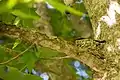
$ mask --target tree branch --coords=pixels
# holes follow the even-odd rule
[[[42,34],[33,30],[28,30],[16,27],[16,26],[4,24],[2,23],[0,23],[0,35],[4,35],[12,38],[17,38],[22,39],[20,40],[30,43],[34,43],[32,42],[36,41],[36,45],[38,46],[47,47],[51,49],[55,50],[59,52],[64,53],[68,56],[69,56],[82,62],[91,68],[96,71],[102,72],[103,71],[104,73],[105,68],[107,65],[105,63],[104,59],[100,58],[103,56],[99,55],[99,46],[97,45],[100,45],[99,42],[94,41],[90,39],[85,39],[78,41],[75,43],[69,42],[71,41],[66,41],[62,39],[58,38],[55,38],[49,37],[44,34]]]

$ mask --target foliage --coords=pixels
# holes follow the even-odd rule
[[[1,78],[5,80],[34,80],[43,80],[39,77],[34,75],[24,73],[24,71],[27,67],[30,72],[31,72],[33,68],[35,68],[42,73],[45,72],[52,73],[51,75],[55,76],[57,74],[64,74],[67,76],[73,76],[73,79],[77,79],[78,77],[77,73],[76,75],[76,71],[71,65],[68,64],[71,63],[75,60],[71,59],[64,59],[64,56],[67,56],[63,53],[60,53],[56,51],[54,51],[48,48],[42,47],[28,43],[19,39],[14,40],[5,36],[1,36],[0,39],[0,78]],[[0,21],[6,24],[15,25],[18,27],[23,28],[34,29],[33,21],[35,20],[39,20],[41,16],[39,16],[36,12],[36,8],[32,7],[35,2],[39,2],[36,0],[1,0],[0,3]],[[54,34],[59,37],[69,40],[74,38],[76,34],[73,29],[73,25],[71,21],[70,19],[69,21],[69,16],[65,14],[66,11],[70,13],[79,17],[79,19],[82,17],[85,11],[82,3],[82,8],[81,8],[78,3],[76,7],[75,4],[73,8],[65,5],[59,0],[43,0],[43,2],[47,2],[55,8],[56,9],[48,9],[49,16],[51,17],[50,23],[51,23],[53,30]],[[55,63],[53,69],[54,67],[54,71],[49,67],[47,67],[53,65],[53,63]],[[62,59],[63,56],[63,60],[56,59],[60,57]],[[55,69],[57,65],[58,66],[62,68],[59,68]],[[51,77],[51,79],[56,80],[58,79]],[[67,69],[66,72],[63,73],[64,69]],[[40,68],[38,65],[39,61],[41,65],[40,64]],[[49,59],[47,61],[43,61],[47,59]],[[47,64],[41,64],[45,62]],[[57,63],[60,62],[60,64]],[[7,67],[7,72],[6,70]]]

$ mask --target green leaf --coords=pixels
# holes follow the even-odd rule
[[[18,17],[16,17],[13,24],[14,25],[18,26],[19,23],[21,19]]]
[[[72,74],[76,79],[77,80],[81,79],[80,78],[80,76],[76,74],[76,70],[75,69],[72,65],[71,63],[75,60],[73,59],[64,59],[64,65],[69,69]]]
[[[0,13],[6,12],[10,12],[13,7],[17,4],[17,0],[1,0],[0,3]]]
[[[5,12],[7,13],[4,13],[0,14],[0,20],[5,23],[10,24],[12,24],[15,19],[15,16],[13,14],[9,13]]]
[[[7,7],[7,0],[1,0],[0,3],[0,13],[7,12],[11,10]]]
[[[73,38],[72,31],[72,26],[71,22],[67,19],[67,16],[63,15],[58,11],[54,9],[49,9],[48,12],[51,18],[50,22],[53,28],[54,33],[56,36],[63,37],[63,38],[68,40],[72,38]]]
[[[25,64],[26,62],[26,66],[30,72],[34,67],[35,65],[36,60],[37,62],[37,58],[34,53],[34,52],[27,51],[27,53],[26,51],[22,57],[22,61],[23,60]]]
[[[12,48],[13,49],[18,46],[19,43],[20,45],[20,40],[18,39],[16,39],[14,44]]]
[[[8,0],[7,2],[7,6],[10,10],[11,9],[16,5],[18,0]]]
[[[76,74],[76,70],[74,69],[72,65],[68,64],[71,63],[72,63],[73,59],[64,59],[64,64],[71,72],[74,76],[78,76]]]
[[[34,75],[26,74],[25,74],[21,72],[17,69],[12,67],[7,67],[8,71],[7,73],[4,66],[0,66],[0,78],[4,79],[5,80],[43,80],[39,77]]]
[[[38,51],[37,53],[36,51],[36,56],[39,58],[47,58],[56,57],[59,53],[59,52],[52,50],[51,49],[42,47],[43,48],[39,48]]]
[[[69,12],[79,16],[82,16],[84,14],[82,12],[78,11],[73,8],[66,6],[61,3],[54,0],[46,0],[47,2],[58,10],[62,13],[66,12],[64,11],[69,11]]]
[[[31,28],[29,27],[33,28],[34,27],[33,23],[33,19],[22,19],[20,22],[20,24],[24,27]]]
[[[28,74],[25,75],[23,80],[44,80],[40,77],[36,76]]]
[[[5,50],[3,48],[2,49],[0,45],[0,62],[4,60],[5,54]]]
[[[12,11],[12,15],[13,14],[21,18],[26,19],[39,19],[40,18],[37,13],[36,13],[34,8],[30,8],[25,4],[19,4],[17,5],[16,5],[14,10]]]
[[[83,3],[79,4],[81,3],[77,3],[73,5],[73,8],[80,11],[84,13],[87,12],[87,11],[84,4]]]
[[[20,0],[20,2],[24,3],[28,3],[34,0]]]
[[[58,11],[53,9],[49,9],[48,11],[49,15],[51,18],[50,22],[53,28],[53,30],[56,36],[57,34],[57,36],[60,35],[60,31],[61,33],[63,23],[62,22],[62,14]]]

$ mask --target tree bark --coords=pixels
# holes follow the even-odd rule
[[[105,80],[120,80],[120,52],[119,45],[120,33],[119,29],[120,31],[120,15],[117,15],[116,17],[117,23],[110,28],[110,27],[103,22],[101,22],[101,33],[99,37],[98,36],[98,40],[105,40],[106,42],[104,46],[104,47],[105,48],[100,50],[103,51],[98,54],[103,54],[105,58],[105,64],[108,64],[105,69],[107,74],[104,76],[106,76]],[[97,28],[99,19],[103,16],[106,15],[107,15],[107,8],[110,6],[108,6],[110,2],[110,0],[84,0],[84,3],[91,19],[92,24],[94,32],[95,33]],[[117,1],[119,4],[119,0],[118,1],[116,0],[113,1]]]

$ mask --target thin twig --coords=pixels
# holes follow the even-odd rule
[[[59,60],[60,59],[64,59],[71,58],[71,56],[62,56],[64,57],[59,57],[47,58],[39,58],[42,59],[48,59],[48,60],[52,59],[53,60],[54,59]]]
[[[18,58],[18,57],[22,55],[31,48],[34,44],[34,43],[25,50],[19,54],[12,58],[4,62],[1,62],[0,65],[6,64]]]
[[[24,67],[19,70],[22,71],[28,66],[26,64]]]

